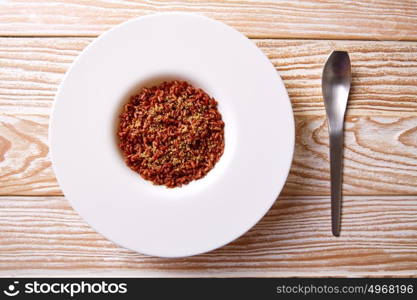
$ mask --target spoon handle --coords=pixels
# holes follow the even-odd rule
[[[329,127],[330,151],[330,163],[331,185],[331,210],[332,228],[332,232],[334,236],[340,236],[341,205],[342,197],[342,171],[343,149],[343,130],[333,130]]]

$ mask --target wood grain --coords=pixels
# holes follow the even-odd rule
[[[402,194],[417,194],[417,117],[347,117],[345,124],[345,142],[344,155],[343,190],[345,194],[355,195]],[[329,159],[328,155],[329,149],[327,123],[324,117],[297,116],[296,121],[296,143],[293,164],[283,192],[286,195],[328,195],[330,188]]]
[[[285,195],[328,195],[329,189],[328,148],[326,125],[320,89],[321,66],[331,48],[341,48],[350,50],[354,66],[354,84],[349,106],[346,128],[345,177],[344,192],[353,195],[363,194],[392,195],[398,194],[409,195],[417,193],[417,162],[415,150],[417,142],[417,100],[417,42],[376,42],[371,45],[367,42],[349,41],[317,41],[285,40],[281,41],[259,40],[258,44],[269,57],[281,74],[288,89],[295,113],[297,132],[294,162],[284,191]],[[0,195],[57,195],[61,194],[52,170],[47,147],[48,120],[56,88],[73,59],[92,40],[84,38],[40,38],[36,39],[4,38],[0,40],[0,119]]]
[[[316,114],[324,114],[324,108],[321,91],[321,75],[323,66],[329,54],[334,50],[344,50],[349,52],[352,65],[352,85],[348,105],[348,115],[380,115],[384,114],[397,116],[403,113],[415,114],[417,110],[417,43],[411,42],[385,42],[329,41],[283,40],[260,40],[256,42],[276,67],[284,81],[291,99],[295,113]]]
[[[299,196],[280,198],[271,210],[253,229],[229,245],[209,253],[188,258],[174,259],[164,259],[144,256],[129,250],[118,247],[95,232],[74,212],[63,197],[0,197],[0,276],[62,276],[74,274],[85,276],[255,276],[263,277],[278,276],[417,276],[417,197],[395,196],[350,196],[344,198],[342,234],[340,238],[332,237],[330,230],[330,200],[326,197],[312,197]]]
[[[201,1],[151,1],[93,0],[89,1],[73,0],[57,0],[53,1],[31,0],[0,1],[0,35],[15,36],[19,35],[28,36],[72,35],[81,36],[95,36],[124,21],[140,16],[157,12],[173,11],[178,12],[190,12],[205,15],[224,22],[234,27],[251,37],[264,38],[311,38],[330,39],[417,40],[417,0],[386,1],[382,0],[338,1],[291,1],[287,0],[275,1],[254,0],[250,1],[225,1],[221,0]]]

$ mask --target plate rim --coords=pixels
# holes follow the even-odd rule
[[[273,64],[263,51],[249,38],[244,34],[235,28],[223,22],[197,13],[181,12],[159,12],[133,18],[114,26],[97,37],[92,39],[76,57],[66,71],[58,87],[51,106],[48,131],[48,137],[49,155],[51,159],[51,164],[55,177],[62,192],[65,198],[70,204],[72,208],[93,230],[101,235],[106,239],[119,246],[143,254],[150,256],[172,258],[188,257],[203,254],[225,246],[243,236],[257,224],[262,220],[278,199],[278,197],[282,191],[288,178],[294,157],[295,145],[295,123],[294,114],[290,98],[284,82]],[[282,86],[283,96],[286,98],[284,102],[288,103],[289,111],[289,115],[291,126],[285,130],[290,131],[289,137],[290,137],[289,143],[290,155],[291,159],[288,160],[285,167],[285,177],[282,184],[277,188],[277,192],[274,198],[269,203],[267,208],[260,217],[256,219],[253,223],[247,222],[246,227],[241,233],[232,239],[209,248],[204,251],[181,255],[158,255],[141,250],[134,249],[115,241],[104,234],[88,221],[80,211],[76,209],[71,199],[66,196],[62,187],[61,180],[57,174],[56,167],[56,160],[52,145],[53,125],[55,119],[56,105],[62,93],[63,87],[69,75],[74,67],[83,55],[100,40],[121,27],[126,26],[141,19],[153,18],[165,15],[173,15],[199,18],[220,24],[227,27],[247,40],[257,49],[258,53],[264,57],[275,71],[278,80]]]

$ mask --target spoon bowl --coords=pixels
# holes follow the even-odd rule
[[[323,70],[322,83],[322,89],[327,117],[329,122],[330,129],[342,124],[343,124],[351,82],[351,68],[350,59],[348,53],[344,51],[333,51],[326,62]]]

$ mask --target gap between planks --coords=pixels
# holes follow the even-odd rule
[[[329,41],[352,42],[392,42],[396,43],[407,42],[417,42],[417,40],[411,39],[399,39],[401,40],[393,39],[377,39],[379,40],[371,39],[365,39],[357,38],[359,39],[343,38],[344,37],[336,38],[319,38],[297,37],[290,37],[292,38],[284,37],[253,37],[244,35],[249,39],[254,41],[271,40],[275,40],[279,41],[284,40],[317,41]],[[0,35],[0,38],[5,38],[16,39],[20,38],[25,39],[34,39],[38,38],[43,39],[52,38],[50,39],[57,38],[80,38],[95,39],[101,36],[99,35]]]

